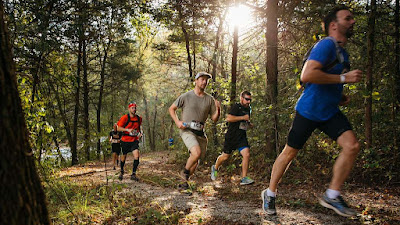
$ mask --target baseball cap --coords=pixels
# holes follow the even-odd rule
[[[204,72],[200,72],[196,74],[198,75],[195,76],[195,79],[197,79],[202,76],[208,76],[208,78],[212,79],[212,75],[208,73]]]

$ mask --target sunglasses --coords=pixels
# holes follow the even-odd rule
[[[244,98],[245,100],[249,101],[253,100],[250,98]]]

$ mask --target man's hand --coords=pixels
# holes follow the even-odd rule
[[[243,119],[243,120],[248,121],[250,120],[250,118],[249,114],[245,114],[243,117],[242,115]]]
[[[183,121],[178,121],[176,124],[179,129],[183,129],[182,130],[187,128],[183,123]]]
[[[348,72],[347,72],[345,76],[345,83],[357,83],[361,81],[362,77],[362,71],[360,70],[353,70]]]
[[[133,130],[134,129],[126,129],[126,132],[131,133]]]

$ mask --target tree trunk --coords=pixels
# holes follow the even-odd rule
[[[151,134],[152,141],[152,145],[150,145],[150,149],[153,151],[157,150],[156,149],[156,128],[157,112],[157,107],[158,107],[157,103],[158,99],[158,95],[156,95],[154,103],[154,112],[152,128],[152,136]],[[149,125],[150,126],[151,126],[150,122]]]
[[[396,62],[395,80],[396,94],[397,104],[400,104],[400,33],[399,29],[400,25],[400,15],[399,17],[400,5],[399,0],[396,0],[395,17],[395,52],[396,58],[395,62]]]
[[[0,201],[1,211],[0,224],[50,224],[46,203],[45,196],[40,179],[37,173],[33,157],[33,153],[28,141],[28,133],[17,87],[17,81],[15,71],[15,65],[12,58],[12,53],[4,18],[4,13],[3,2],[0,2],[0,84],[0,138],[1,142],[0,149],[1,156],[0,163],[2,169],[0,173],[0,180],[1,184],[0,191]]]
[[[188,65],[189,67],[189,76],[192,77],[193,77],[192,63],[191,61],[190,48],[190,44],[189,35],[186,29],[186,28],[183,15],[182,12],[182,8],[180,4],[178,2],[177,6],[176,4],[178,12],[180,21],[182,31],[184,35],[186,48]]]
[[[83,121],[84,131],[85,129],[84,138],[84,147],[86,156],[86,160],[90,160],[90,133],[89,112],[89,90],[88,75],[87,54],[86,45],[87,47],[87,41],[86,38],[83,42],[82,56],[82,60],[83,66],[82,64],[83,70],[83,104],[84,110]]]
[[[80,101],[80,81],[81,77],[80,76],[82,65],[82,55],[83,37],[83,33],[80,29],[78,48],[77,69],[75,83],[75,106],[74,110],[73,129],[73,136],[71,144],[70,142],[71,152],[71,165],[75,165],[78,164],[77,146],[78,124],[79,111]]]
[[[277,24],[278,26],[277,20],[278,0],[269,0],[267,3],[267,18],[266,41],[267,45],[266,52],[267,57],[266,72],[267,77],[266,84],[267,104],[272,105],[271,114],[269,118],[273,120],[271,126],[267,129],[266,134],[268,152],[274,152],[279,155],[280,147],[279,149],[278,134],[277,99],[278,95],[278,81],[277,83],[278,71],[277,66],[278,54],[277,49],[278,39],[277,37],[278,33]]]
[[[105,77],[105,70],[107,57],[108,51],[110,45],[110,41],[105,49],[104,47],[104,54],[102,62],[100,62],[101,66],[100,81],[100,85],[99,96],[96,113],[97,119],[97,132],[99,136],[101,133],[101,116],[102,102],[104,89]],[[101,147],[100,137],[97,142],[97,159],[100,159]]]
[[[61,101],[59,96],[59,92],[55,89],[55,86],[51,80],[50,78],[48,82],[49,84],[49,89],[53,91],[52,92],[54,95],[57,104],[56,104],[60,113],[61,118],[63,125],[68,141],[70,147],[72,152],[70,153],[73,155],[72,147],[73,145],[73,136],[71,130],[65,110],[63,110]],[[52,110],[50,110],[52,118],[56,121],[56,116],[54,110],[54,105],[50,105],[49,103],[49,108],[51,107]],[[74,165],[78,162],[76,160],[75,164],[71,164]],[[76,147],[75,149],[75,154],[76,152]]]
[[[393,96],[395,96],[394,100],[392,102],[392,109],[393,131],[394,137],[393,144],[396,150],[397,148],[398,150],[400,140],[397,136],[398,132],[397,120],[396,118],[398,110],[396,110],[396,105],[400,105],[400,28],[400,14],[399,16],[400,10],[400,0],[396,0],[395,5],[395,39],[395,62],[394,81]]]
[[[219,16],[219,25],[217,30],[215,44],[212,62],[212,72],[213,80],[212,80],[216,85],[217,83],[217,54],[219,50],[220,38],[223,27],[223,24],[228,11],[227,8],[224,12],[224,14]],[[212,125],[213,141],[214,147],[216,147],[219,145],[217,131],[217,123],[213,123]],[[213,95],[216,99],[220,93],[217,93],[217,92],[214,87],[214,91]]]
[[[151,135],[152,135],[150,123],[150,118],[147,99],[146,96],[146,95],[143,91],[143,100],[145,107],[145,117],[148,125],[147,127],[147,131],[149,143],[150,148],[154,145],[152,141],[153,141],[153,139]]]
[[[373,69],[374,63],[373,65],[374,50],[375,42],[374,38],[375,28],[375,22],[376,4],[376,0],[371,0],[370,7],[371,11],[368,19],[368,23],[367,46],[367,53],[368,61],[366,79],[366,87],[367,95],[365,101],[365,126],[366,148],[372,148],[372,106],[373,76],[372,78]]]

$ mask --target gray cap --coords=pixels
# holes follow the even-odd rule
[[[208,73],[204,72],[199,72],[195,77],[195,79],[197,79],[202,76],[208,76],[208,78],[212,79],[212,75]]]

